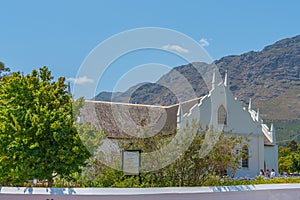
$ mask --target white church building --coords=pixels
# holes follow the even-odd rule
[[[272,123],[270,127],[263,123],[258,110],[257,111],[253,110],[251,98],[249,102],[248,108],[242,107],[241,103],[235,98],[229,89],[227,77],[227,71],[223,82],[217,83],[215,81],[215,74],[213,75],[212,84],[212,88],[209,94],[199,99],[199,102],[190,108],[188,112],[184,113],[181,106],[179,104],[177,115],[177,127],[181,128],[195,120],[200,121],[203,127],[212,126],[219,130],[224,130],[225,134],[235,134],[247,137],[246,143],[247,144],[244,150],[248,154],[247,158],[242,160],[240,168],[235,174],[236,177],[256,177],[259,173],[260,169],[266,170],[268,168],[273,169],[278,173],[278,147],[276,144],[276,134]]]
[[[157,127],[160,124],[158,132],[169,133],[173,134],[175,129],[179,129],[195,121],[200,121],[203,127],[210,126],[217,130],[224,130],[225,134],[235,134],[247,137],[246,144],[244,151],[249,155],[246,159],[241,160],[241,165],[235,174],[236,177],[256,177],[259,173],[260,169],[266,170],[267,168],[274,169],[278,174],[278,147],[276,144],[276,136],[273,124],[269,127],[264,123],[259,114],[259,110],[255,111],[252,107],[251,98],[247,109],[235,98],[229,88],[226,71],[225,80],[218,83],[215,80],[215,74],[213,75],[212,86],[210,93],[202,97],[178,104],[167,106],[146,105],[125,103],[121,103],[97,101],[86,100],[83,108],[81,111],[81,119],[86,122],[90,123],[98,129],[107,131],[109,140],[123,139],[132,137],[132,135],[128,135],[124,130],[128,128],[133,132],[151,124]],[[131,119],[135,123],[129,123]]]

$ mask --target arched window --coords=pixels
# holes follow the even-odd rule
[[[249,168],[249,150],[247,146],[246,145],[243,147],[243,151],[242,166],[244,168]]]
[[[225,108],[222,104],[218,109],[218,124],[222,124],[226,125],[227,123],[227,113]]]

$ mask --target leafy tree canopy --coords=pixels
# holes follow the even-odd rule
[[[10,68],[6,67],[4,63],[0,61],[0,78],[7,73],[11,72],[10,71]]]
[[[289,142],[289,144],[285,147],[280,147],[279,150],[279,171],[282,172],[286,172],[290,173],[299,172],[300,170],[300,147],[295,140],[293,140]]]
[[[0,182],[4,182],[8,180],[15,184],[20,184],[32,178],[45,179],[52,181],[53,175],[57,174],[63,177],[67,177],[70,173],[78,171],[85,161],[89,156],[88,152],[82,144],[76,129],[72,115],[72,98],[68,93],[64,78],[60,77],[57,81],[53,81],[53,77],[47,67],[42,67],[39,71],[33,70],[31,74],[24,76],[17,71],[8,76],[4,76],[0,83]]]

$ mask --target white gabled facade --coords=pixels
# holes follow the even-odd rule
[[[212,81],[212,89],[209,94],[205,96],[186,113],[182,112],[181,106],[179,106],[177,116],[177,127],[182,128],[194,120],[200,121],[202,127],[211,126],[211,125],[218,131],[224,131],[229,134],[238,134],[247,137],[247,143],[249,155],[248,163],[243,167],[241,167],[235,174],[236,177],[254,177],[258,175],[260,169],[266,170],[266,168],[274,169],[278,173],[278,146],[276,145],[275,132],[272,124],[270,128],[265,124],[264,124],[260,116],[259,111],[254,111],[252,108],[252,103],[250,99],[248,109],[242,107],[241,103],[235,98],[229,88],[228,80],[226,71],[224,83],[222,82],[218,84],[215,81],[214,74]]]

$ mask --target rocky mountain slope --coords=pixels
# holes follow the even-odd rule
[[[210,64],[202,63],[197,63],[189,64],[173,68],[170,72],[164,75],[155,83],[142,83],[134,86],[124,93],[117,93],[103,92],[95,97],[96,100],[150,104],[168,105],[193,98],[189,95],[193,92],[182,81],[188,81],[196,96],[200,96],[208,92],[208,87],[203,78],[196,70],[200,69],[206,77],[211,77],[211,70],[214,65],[218,67],[222,77],[227,69],[230,82],[230,88],[236,97],[244,104],[248,103],[249,98],[251,97],[255,108],[260,108],[263,118],[267,120],[300,120],[300,35],[294,37],[281,40],[271,45],[267,46],[261,51],[256,52],[252,51],[239,55],[233,55],[224,57]]]

